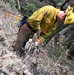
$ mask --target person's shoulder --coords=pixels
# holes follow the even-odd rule
[[[46,6],[42,6],[41,9],[49,9],[50,7],[50,5],[44,5]]]
[[[57,7],[56,9],[55,7],[51,5],[48,5],[44,6],[38,10],[42,11],[40,10],[45,10],[49,12],[57,11]]]
[[[42,7],[51,7],[56,8],[54,6],[50,5],[46,5]]]
[[[56,9],[54,6],[50,5],[46,5],[41,8],[53,9]]]

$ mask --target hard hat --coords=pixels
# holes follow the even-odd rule
[[[70,14],[72,15],[67,15],[65,18],[64,24],[72,24],[74,21],[74,13]]]
[[[74,21],[74,17],[73,8],[69,6],[68,7],[66,10],[65,15],[65,19],[64,24],[72,24]]]

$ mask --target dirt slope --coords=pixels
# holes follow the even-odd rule
[[[66,72],[64,72],[65,74],[64,75],[74,75],[74,73],[70,71],[74,70],[73,69],[73,66],[72,68],[69,72],[69,66],[67,65],[66,64],[70,64],[68,65],[72,64],[70,63],[71,64],[67,63],[66,62],[64,66],[63,64],[61,68],[60,64],[56,64],[56,66],[54,66],[55,64],[52,59],[47,57],[47,53],[46,53],[47,51],[40,49],[41,50],[39,54],[40,55],[33,56],[35,55],[32,55],[26,56],[26,59],[22,59],[22,57],[18,57],[20,56],[15,53],[17,52],[14,52],[11,46],[14,41],[16,38],[17,33],[18,29],[17,24],[19,19],[22,17],[20,13],[15,9],[11,8],[9,4],[7,2],[6,4],[2,1],[4,0],[0,0],[0,75],[60,75],[59,72],[60,71],[63,69]],[[62,61],[63,60],[59,61],[62,62]],[[36,62],[37,60],[37,64]],[[64,74],[60,74],[62,75]]]

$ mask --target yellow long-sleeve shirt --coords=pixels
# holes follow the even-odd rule
[[[40,30],[41,33],[40,36],[43,37],[47,36],[51,30],[51,29],[56,28],[56,22],[57,24],[56,20],[56,16],[59,10],[59,9],[53,7],[53,6],[48,5],[46,6],[45,6],[41,8],[35,12],[28,18],[28,22],[32,28],[36,31]]]

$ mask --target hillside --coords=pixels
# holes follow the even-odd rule
[[[51,41],[45,46],[47,47],[41,47],[41,46],[38,48],[33,49],[38,51],[37,52],[37,53],[35,52],[32,54],[25,53],[25,55],[22,55],[20,58],[20,53],[19,53],[15,51],[13,51],[12,46],[12,45],[15,40],[17,36],[18,28],[17,24],[19,20],[22,16],[23,15],[19,12],[18,12],[16,8],[12,9],[14,8],[11,8],[10,4],[8,3],[3,2],[3,0],[0,0],[0,75],[74,75],[74,61],[71,61],[67,59],[66,54],[66,50],[65,52],[63,51],[64,47],[59,47],[62,51],[62,52],[61,54],[59,50],[59,53],[56,52],[57,50],[58,52],[58,47],[57,47],[54,49],[54,44],[53,40],[54,41],[52,37]],[[58,58],[56,54],[56,53],[58,54]],[[53,51],[55,50],[56,48],[56,51]]]

